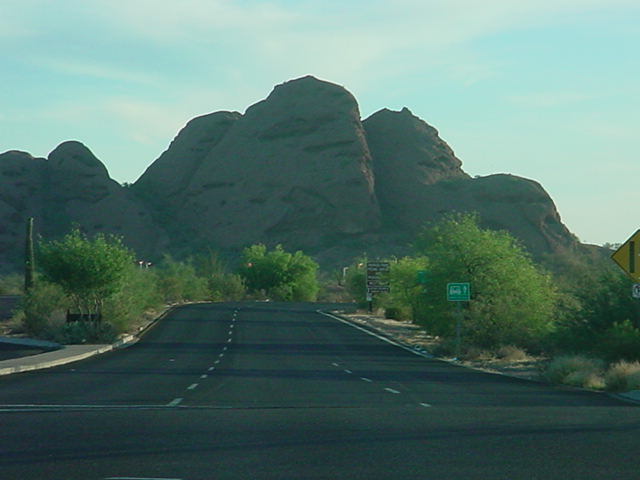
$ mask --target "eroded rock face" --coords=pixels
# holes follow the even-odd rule
[[[308,76],[276,87],[267,99],[249,108],[244,116],[238,118],[202,160],[194,171],[187,186],[173,205],[175,213],[191,229],[205,235],[208,240],[221,247],[245,246],[255,242],[282,243],[291,247],[314,247],[323,244],[327,236],[360,234],[379,225],[379,212],[375,196],[370,156],[356,101],[351,94],[341,87]],[[143,179],[150,184],[161,184],[162,180]],[[154,173],[149,169],[145,177]]]
[[[424,209],[425,194],[431,186],[443,180],[470,178],[462,169],[462,163],[455,155],[453,151],[439,136],[437,130],[412,114],[408,109],[398,112],[385,109],[374,114],[363,122],[367,134],[368,144],[374,160],[373,167],[376,183],[376,194],[387,225],[397,225],[413,230],[416,219],[416,210]]]
[[[161,192],[164,198],[178,196],[183,194],[194,174],[201,164],[203,160],[220,141],[237,120],[243,117],[239,112],[218,112],[194,118],[181,130],[165,152],[154,162],[147,169],[143,175],[139,178],[134,187],[138,192]]]

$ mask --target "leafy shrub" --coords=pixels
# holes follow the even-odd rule
[[[263,292],[269,298],[287,301],[315,301],[319,290],[317,275],[318,264],[310,257],[299,250],[292,254],[285,251],[281,245],[277,245],[274,249],[269,251],[264,244],[256,244],[244,249],[242,255],[242,264],[238,272],[248,289],[252,293]]]

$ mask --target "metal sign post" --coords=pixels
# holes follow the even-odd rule
[[[456,302],[456,359],[459,359],[461,354],[461,347],[462,339],[461,341],[462,320],[463,314],[461,306],[461,302],[466,302],[470,301],[471,293],[469,283],[447,283],[447,300],[450,301]]]
[[[390,291],[388,275],[390,268],[390,262],[377,261],[375,262],[368,262],[366,266],[366,285],[367,301],[369,305],[369,312],[371,313],[373,309],[373,295],[376,293],[386,293]]]

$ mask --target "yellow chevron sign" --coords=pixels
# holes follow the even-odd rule
[[[613,253],[611,257],[630,277],[636,281],[640,281],[640,229],[623,244]]]

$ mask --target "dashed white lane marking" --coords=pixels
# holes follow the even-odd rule
[[[177,406],[182,402],[183,398],[176,398],[167,404],[168,407],[173,407]]]
[[[334,367],[338,367],[340,365],[337,363],[332,363],[332,364]]]
[[[232,342],[232,338],[229,338],[227,341],[227,343],[231,343]]]
[[[233,330],[231,330],[233,329],[229,330],[228,335],[231,336],[233,335]]]
[[[208,375],[204,374],[200,376],[201,379],[205,379],[208,378]]]
[[[220,359],[219,359],[215,361],[214,364],[217,365],[220,363]],[[210,367],[213,368],[215,367]]]
[[[395,394],[400,394],[400,391],[398,391],[394,389],[390,388],[385,388],[384,390],[390,393]]]
[[[223,351],[227,351],[228,347],[226,345],[224,348],[223,346]]]
[[[352,374],[353,372],[351,370],[345,369],[343,371],[348,374]]]
[[[432,407],[432,405],[427,403],[420,403],[420,405],[426,408]]]
[[[370,379],[365,377],[360,377],[360,379],[364,381],[370,383],[374,381]]]
[[[213,371],[215,370],[215,366],[211,366],[213,367],[209,367],[208,371]]]
[[[193,390],[198,387],[199,384],[197,383],[193,383],[195,384],[191,384],[188,388],[187,386],[187,390]]]

